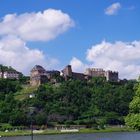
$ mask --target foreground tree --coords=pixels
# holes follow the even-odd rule
[[[137,130],[140,130],[140,79],[139,77],[139,82],[135,85],[135,89],[136,93],[135,91],[135,96],[134,96],[132,101],[131,101],[129,106],[130,110],[129,113],[125,119],[126,124],[130,127]]]

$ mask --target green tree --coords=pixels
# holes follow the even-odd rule
[[[135,88],[136,92],[134,97],[130,104],[129,109],[130,107],[130,109],[129,113],[125,119],[126,124],[134,129],[139,130],[140,130],[140,81],[138,81],[138,82],[135,86]]]

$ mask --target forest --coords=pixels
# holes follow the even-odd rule
[[[134,81],[128,80],[117,82],[107,82],[103,77],[93,78],[88,81],[83,81],[71,79],[67,81],[61,81],[60,83],[54,84],[49,83],[43,84],[33,90],[26,92],[26,95],[23,91],[26,86],[28,78],[23,77],[18,80],[0,79],[0,124],[7,123],[13,126],[29,126],[31,121],[36,125],[40,126],[42,125],[46,125],[50,126],[59,124],[72,125],[85,125],[88,127],[94,127],[108,125],[124,125],[126,120],[126,124],[133,127],[130,121],[130,117],[134,117],[134,113],[139,113],[140,109],[140,106],[136,106],[137,100],[140,96],[140,87],[139,83]],[[23,98],[17,98],[19,93]],[[34,95],[33,98],[29,98],[30,94]]]

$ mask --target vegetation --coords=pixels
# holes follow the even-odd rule
[[[126,124],[134,129],[139,130],[140,130],[140,79],[139,82],[136,84],[134,90],[135,88],[135,96],[134,96],[132,101],[131,102],[129,107],[130,109],[128,116],[125,118]]]
[[[113,125],[124,124],[124,116],[128,115],[129,109],[129,104],[134,96],[134,92],[133,87],[135,83],[133,81],[121,82],[108,82],[103,78],[94,78],[89,81],[82,81],[70,79],[67,81],[63,81],[59,84],[55,85],[48,83],[42,85],[37,88],[31,88],[24,85],[28,83],[28,78],[21,77],[23,78],[19,80],[0,79],[0,123],[7,123],[13,126],[30,126],[30,122],[32,121],[34,125],[40,126],[47,124],[48,126],[52,126],[58,124],[64,124],[68,126],[72,124],[79,125],[85,125],[89,128],[104,128],[104,125],[107,124]],[[31,99],[29,98],[29,94],[31,94],[34,93],[35,97]]]
[[[16,100],[23,100],[29,98],[29,96],[30,94],[35,92],[37,89],[37,87],[32,87],[28,85],[22,85],[22,89],[17,91],[14,95]]]
[[[77,133],[98,133],[102,132],[100,133],[105,132],[103,133],[108,132],[124,132],[133,131],[132,129],[128,128],[109,128],[97,130],[95,129],[91,129],[85,128],[87,129],[80,129],[79,132],[62,132],[59,130],[49,129],[40,131],[36,131],[36,133],[34,130],[34,135],[44,135],[57,134],[61,134],[65,133],[63,134],[70,133],[68,134],[72,133],[70,134]],[[16,130],[6,132],[0,131],[0,136],[20,136],[31,135],[31,134],[30,130],[20,130],[14,129]]]
[[[5,66],[4,66],[0,64],[0,69],[2,72],[9,71],[17,71],[15,69],[10,66],[11,67]]]

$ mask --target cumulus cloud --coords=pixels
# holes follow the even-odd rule
[[[0,35],[15,35],[26,41],[48,41],[54,39],[54,38],[68,30],[70,27],[74,26],[74,22],[70,17],[68,14],[64,13],[61,10],[49,9],[42,12],[25,13],[20,15],[14,14],[9,14],[3,17],[3,19],[0,23]]]
[[[49,68],[58,63],[59,62],[55,59],[47,57],[43,54],[43,52],[37,49],[30,49],[26,44],[26,42],[19,38],[15,36],[7,36],[0,39],[0,64],[5,64],[3,65],[11,66],[15,68],[19,71],[21,71],[25,74],[29,73],[30,69],[36,64],[39,64],[44,66],[47,68]],[[47,62],[47,66],[46,67],[46,62]]]
[[[94,66],[103,68],[107,70],[108,69],[121,72],[120,73],[120,77],[125,78],[135,78],[139,75],[140,69],[140,41],[136,41],[127,43],[127,42],[118,41],[114,43],[111,43],[104,41],[102,43],[92,46],[87,52],[87,60],[90,62],[94,63]]]
[[[138,78],[138,77],[140,73],[140,41],[127,42],[117,41],[114,43],[104,41],[99,44],[94,45],[90,48],[87,50],[86,59],[89,64],[87,65],[78,60],[75,61],[80,63],[76,64],[78,63],[74,63],[76,68],[77,69],[82,69],[82,71],[85,67],[91,67],[102,68],[106,70],[118,71],[119,73],[120,78],[126,78],[131,79]],[[76,59],[71,59],[74,60]],[[72,62],[71,64],[73,64]]]
[[[49,9],[42,12],[40,12],[24,13],[19,15],[15,14],[8,14],[3,17],[0,21],[0,64],[11,66],[24,73],[25,74],[29,74],[30,69],[35,65],[38,64],[42,65],[48,69],[53,67],[54,65],[58,64],[58,60],[50,57],[38,49],[31,49],[27,44],[28,41],[47,41],[51,40],[55,38],[66,31],[70,28],[74,26],[74,22],[67,13],[63,13],[61,10]]]
[[[119,2],[115,2],[117,3],[114,3],[105,9],[105,14],[108,15],[113,15],[117,14],[117,13],[121,7],[121,4]]]
[[[84,71],[87,66],[81,61],[77,58],[75,57],[74,56],[70,62],[71,67],[72,65],[72,70],[76,72],[84,72]]]

